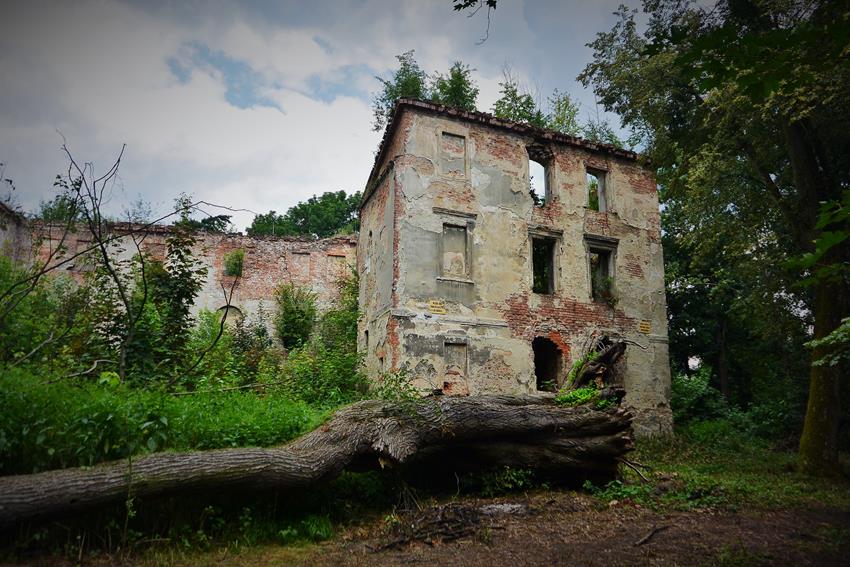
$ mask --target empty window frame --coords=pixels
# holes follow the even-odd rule
[[[444,224],[441,245],[441,275],[444,277],[468,279],[470,275],[469,264],[468,242],[467,227],[453,224]]]
[[[591,291],[591,296],[593,301],[604,302],[610,303],[614,297],[614,248],[610,246],[588,243],[588,262],[590,275]]]
[[[549,182],[550,173],[549,169],[550,157],[544,150],[536,146],[527,147],[528,159],[529,183],[529,192],[535,205],[541,207],[545,206],[551,199],[550,183]]]
[[[604,212],[608,211],[607,180],[607,171],[590,168],[586,168],[586,177],[588,201],[588,208],[595,211]]]
[[[532,276],[532,292],[540,294],[552,294],[555,290],[555,252],[557,240],[555,238],[542,236],[531,236]]]
[[[468,369],[468,351],[466,343],[451,341],[446,341],[444,344],[444,351],[445,371],[446,375],[450,375],[460,377],[466,377]]]
[[[455,177],[461,177],[465,176],[466,164],[466,140],[464,136],[453,134],[446,132],[442,132],[441,137],[441,149],[440,164],[442,173],[448,175]]]

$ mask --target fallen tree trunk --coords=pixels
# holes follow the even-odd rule
[[[566,475],[596,471],[615,476],[619,457],[632,448],[631,415],[623,409],[595,410],[589,407],[558,407],[551,396],[479,396],[475,397],[436,397],[409,404],[366,400],[338,410],[328,422],[311,432],[280,447],[231,449],[177,453],[162,453],[95,466],[0,478],[0,530],[25,520],[54,518],[120,502],[131,496],[149,498],[193,490],[263,489],[294,489],[335,477],[347,467],[367,463],[373,466],[400,465],[428,455],[459,454],[474,458],[473,466],[480,468],[504,464],[521,465]]]
[[[566,390],[573,390],[587,386],[593,383],[597,383],[600,387],[604,384],[612,384],[613,372],[615,366],[625,353],[627,345],[622,341],[618,341],[602,349],[596,358],[585,363],[576,374],[576,378],[571,383],[566,386]]]

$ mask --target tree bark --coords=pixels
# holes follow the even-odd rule
[[[841,415],[840,387],[841,367],[819,366],[812,364],[809,378],[809,395],[798,457],[798,467],[801,472],[814,475],[833,476],[840,474],[838,455],[838,434]],[[796,243],[802,252],[811,250],[820,231],[816,226],[821,203],[841,198],[841,187],[831,179],[829,161],[819,160],[816,149],[821,146],[817,133],[808,119],[786,124],[784,133],[799,201],[798,212],[802,235]],[[848,287],[845,282],[818,277],[814,286],[814,325],[813,339],[822,338],[837,328],[848,309],[847,299]],[[849,255],[846,245],[839,245],[828,252],[814,270],[847,260]],[[812,350],[813,363],[826,353],[827,348],[821,347]]]
[[[402,465],[422,456],[421,462],[434,455],[458,455],[458,468],[482,468],[505,464],[540,468],[552,473],[585,477],[589,471],[615,477],[619,458],[632,448],[631,415],[621,407],[598,411],[590,407],[562,407],[555,404],[553,396],[488,396],[468,397],[436,397],[410,403],[398,402],[363,401],[341,409],[324,425],[287,444],[271,448],[252,448],[158,454],[86,468],[68,469],[0,478],[0,530],[22,521],[53,518],[117,503],[130,497],[152,498],[179,491],[249,489],[294,489],[333,478],[347,467]],[[621,397],[622,391],[611,391],[610,396]]]
[[[798,460],[798,467],[801,472],[818,476],[837,476],[841,474],[839,462],[838,441],[839,426],[841,417],[840,386],[842,375],[841,366],[820,366],[812,364],[810,372],[809,381],[809,392],[803,430],[800,441]],[[847,290],[840,284],[822,281],[815,284],[814,319],[814,329],[813,338],[817,339],[825,337],[839,325],[844,311],[839,306]],[[813,348],[812,360],[816,361],[828,352],[828,347]]]

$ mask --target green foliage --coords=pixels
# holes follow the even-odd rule
[[[321,406],[328,407],[350,402],[361,398],[367,390],[367,381],[361,369],[361,356],[357,351],[357,322],[360,314],[357,299],[359,284],[354,273],[340,280],[340,294],[332,307],[321,316],[316,334],[310,341],[306,340],[290,351],[280,370],[280,377],[291,397]],[[304,317],[297,317],[299,322]]]
[[[43,278],[29,294],[20,293],[27,288],[15,284],[31,276],[32,272],[14,264],[8,257],[0,255],[0,293],[10,290],[9,294],[0,301],[0,318],[0,360],[7,362],[27,360],[48,366],[68,364],[67,355],[80,354],[80,347],[87,339],[87,310],[91,300],[89,288],[77,288],[69,278]],[[39,345],[43,345],[40,350],[36,350]]]
[[[471,76],[471,68],[457,60],[451,67],[447,75],[436,73],[431,80],[429,98],[435,102],[448,106],[470,111],[475,111],[479,90]]]
[[[520,122],[543,128],[547,126],[546,116],[538,107],[531,94],[522,91],[519,85],[510,73],[506,71],[503,82],[499,83],[501,97],[494,103],[493,113],[496,117],[516,122]]]
[[[375,381],[371,384],[370,393],[370,397],[395,403],[400,407],[402,412],[408,415],[414,415],[416,407],[422,400],[421,394],[412,383],[409,374],[406,370],[400,370],[395,372],[385,372]]]
[[[593,350],[584,354],[575,360],[572,365],[570,370],[567,375],[565,382],[566,387],[573,384],[578,377],[579,372],[583,369],[585,365],[598,358],[601,351]]]
[[[225,234],[230,232],[232,215],[215,215],[213,216],[206,216],[200,219],[184,218],[175,223],[175,226],[189,230],[196,231],[202,231],[212,233]]]
[[[535,478],[533,470],[506,466],[480,474],[481,490],[481,494],[486,497],[490,497],[528,490],[535,487]]]
[[[546,119],[546,127],[564,134],[575,136],[581,136],[582,129],[578,119],[579,109],[578,103],[567,93],[561,93],[556,89],[548,100],[549,104],[551,110]]]
[[[49,223],[66,223],[69,221],[79,221],[82,217],[82,210],[78,199],[69,191],[63,191],[47,202],[42,200],[39,205],[39,210],[36,214],[36,218]]]
[[[340,234],[348,234],[356,231],[359,227],[357,212],[362,193],[358,192],[349,195],[342,191],[326,192],[319,196],[312,196],[306,201],[300,202],[292,207],[283,215],[279,215],[274,211],[256,216],[247,231],[252,236],[270,235],[275,236],[309,236],[317,238],[325,238]]]
[[[597,397],[598,391],[595,386],[588,386],[571,390],[563,390],[558,393],[556,397],[556,402],[560,405],[571,407],[582,405],[591,402]]]
[[[42,379],[23,369],[6,370],[0,385],[0,413],[5,417],[0,422],[0,474],[21,474],[50,469],[89,465],[155,451],[202,449],[244,446],[268,446],[283,442],[312,429],[322,420],[323,413],[275,392],[262,397],[250,392],[200,392],[194,395],[177,397],[158,391],[136,389],[109,379],[97,384],[45,383]]]
[[[224,269],[224,274],[227,276],[238,277],[242,276],[243,263],[245,252],[242,248],[228,252],[223,259]]]
[[[618,147],[625,147],[624,143],[615,132],[613,128],[607,120],[603,119],[598,119],[588,118],[587,122],[580,129],[581,136],[590,141],[598,143],[609,144]]]
[[[399,68],[387,79],[376,77],[382,83],[382,91],[373,96],[373,111],[374,115],[373,130],[380,131],[390,121],[396,102],[402,98],[409,98],[423,100],[427,98],[427,75],[419,66],[414,57],[414,49],[395,57],[399,63]]]
[[[282,283],[275,291],[276,312],[274,318],[274,325],[278,339],[286,349],[294,349],[306,343],[313,331],[317,316],[316,295],[309,290],[291,283]]]
[[[367,381],[360,369],[360,356],[355,352],[343,352],[328,348],[319,340],[309,342],[290,351],[281,368],[281,378],[284,382],[284,388],[291,397],[322,407],[331,407],[351,402],[361,398],[367,389]]]
[[[836,366],[842,363],[850,362],[850,318],[844,318],[839,326],[828,335],[820,339],[817,339],[807,342],[806,345],[812,348],[823,347],[828,347],[828,352],[813,363],[819,366]]]
[[[616,306],[618,299],[615,290],[615,281],[613,277],[609,276],[603,276],[600,272],[594,271],[591,282],[593,297],[603,301],[612,307]]]
[[[710,367],[702,366],[694,373],[690,375],[679,372],[673,374],[671,384],[671,405],[675,424],[683,424],[697,420],[710,420],[726,415],[728,407],[720,392],[710,385],[712,371]]]
[[[361,315],[359,308],[359,278],[356,271],[352,270],[347,276],[341,278],[337,283],[339,294],[335,304],[321,315],[318,326],[318,333],[322,343],[331,349],[351,354],[357,351],[357,325]]]

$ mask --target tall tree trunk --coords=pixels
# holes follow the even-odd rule
[[[811,366],[809,381],[809,392],[803,431],[800,442],[798,466],[801,472],[814,475],[832,476],[840,473],[838,457],[838,433],[841,414],[840,391],[841,370],[839,366]],[[843,285],[820,281],[815,288],[814,319],[814,339],[825,337],[840,324],[843,311],[836,302],[840,303],[847,291]],[[828,347],[819,347],[812,350],[812,360],[816,361],[828,352]]]
[[[840,393],[840,368],[812,364],[809,378],[809,393],[803,431],[800,442],[798,468],[807,474],[832,476],[839,473],[838,450],[838,432],[841,414]],[[814,126],[806,119],[785,124],[784,134],[799,200],[799,223],[802,229],[796,243],[801,252],[810,251],[820,232],[816,227],[821,203],[840,198],[841,188],[831,178],[827,171],[829,164],[820,162],[815,149],[819,143]],[[814,285],[814,339],[823,338],[836,328],[845,314],[848,289],[846,284],[821,278]],[[846,258],[846,251],[841,247],[831,250],[814,270]],[[813,364],[829,350],[821,347],[812,350]]]

